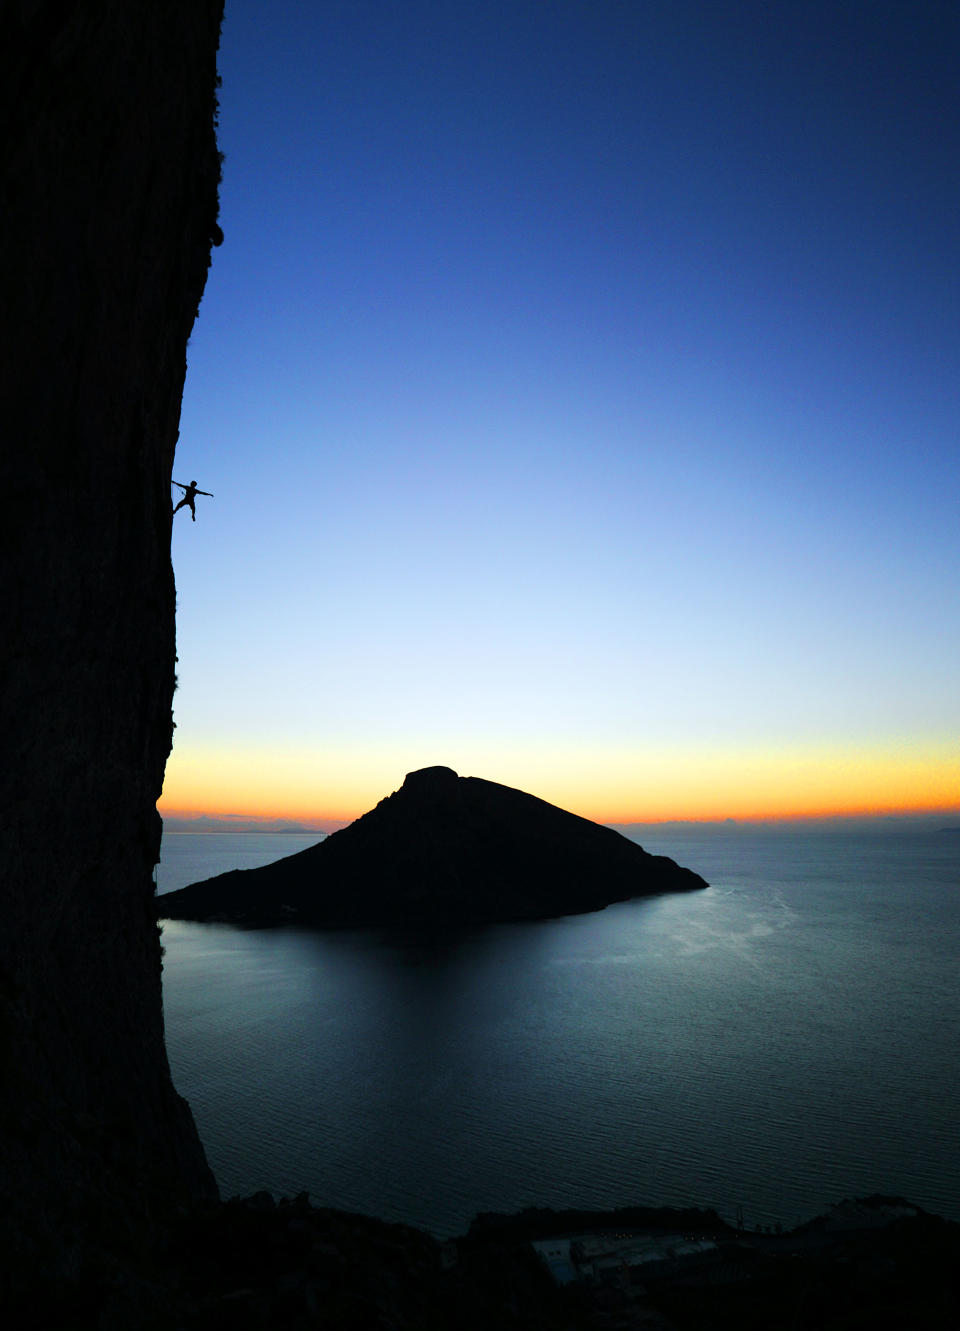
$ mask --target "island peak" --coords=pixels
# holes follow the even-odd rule
[[[458,775],[452,768],[441,765],[436,765],[423,768],[407,773],[401,787],[401,791],[430,791],[438,793],[451,790],[459,779]]]

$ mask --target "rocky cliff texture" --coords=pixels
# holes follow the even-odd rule
[[[216,1192],[188,1109],[171,1084],[163,1042],[160,951],[151,898],[161,828],[155,807],[170,746],[175,657],[175,598],[170,556],[170,481],[189,338],[217,233],[216,66],[222,0],[85,0],[84,4],[22,0],[3,7],[0,53],[0,215],[4,219],[0,302],[7,349],[0,362],[6,468],[0,559],[3,604],[0,802],[0,1256],[5,1271],[71,1275],[116,1233],[141,1234],[145,1218],[174,1199]]]
[[[158,898],[158,911],[164,918],[215,919],[254,924],[300,923],[321,926],[433,924],[465,924],[541,918],[601,909],[613,902],[663,892],[704,888],[704,879],[665,857],[651,855],[617,832],[567,812],[524,792],[474,777],[460,777],[447,767],[432,767],[408,774],[401,788],[355,822],[311,848],[262,868],[227,873]]]

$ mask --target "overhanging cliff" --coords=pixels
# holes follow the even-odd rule
[[[217,236],[216,57],[223,0],[88,0],[84,4],[24,0],[4,7],[0,89],[5,128],[0,145],[0,214],[3,218],[2,310],[7,350],[0,363],[6,459],[0,571],[3,602],[0,803],[0,1242],[5,1267],[70,1274],[98,1234],[137,1224],[178,1198],[216,1193],[188,1108],[171,1086],[163,1040],[160,949],[151,898],[161,827],[155,808],[171,743],[175,653],[170,486],[189,336],[205,284],[212,239]]]

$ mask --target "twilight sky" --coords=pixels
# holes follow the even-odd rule
[[[336,0],[275,5],[228,0],[220,63],[223,233],[192,340],[175,476],[215,493],[175,519],[179,670],[175,740],[161,809],[349,819],[398,786],[407,770],[433,763],[518,786],[594,818],[617,821],[960,806],[960,620],[957,615],[960,367],[960,14],[953,0]]]

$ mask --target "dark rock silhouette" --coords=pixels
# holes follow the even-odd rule
[[[148,1226],[164,1207],[216,1191],[187,1106],[172,1087],[163,1040],[160,950],[153,908],[152,868],[158,857],[161,826],[155,807],[171,742],[175,655],[175,590],[170,558],[170,483],[189,336],[204,287],[216,224],[219,165],[214,129],[220,0],[90,0],[82,5],[37,1],[5,6],[0,54],[0,210],[3,216],[0,287],[7,348],[0,360],[0,394],[7,459],[0,551],[0,601],[3,605],[0,800],[0,1305],[25,1284],[31,1303],[19,1325],[45,1325],[34,1304],[41,1290],[87,1275],[121,1247],[147,1241]],[[62,1325],[85,1326],[83,1310],[75,1305]]]
[[[294,923],[326,927],[359,925],[460,924],[541,918],[601,909],[615,901],[662,892],[704,888],[704,879],[664,857],[651,855],[623,835],[512,788],[474,777],[460,777],[448,767],[431,767],[408,774],[401,788],[359,819],[309,849],[258,869],[230,872],[157,898],[158,913],[165,918],[220,920],[259,925]]]

